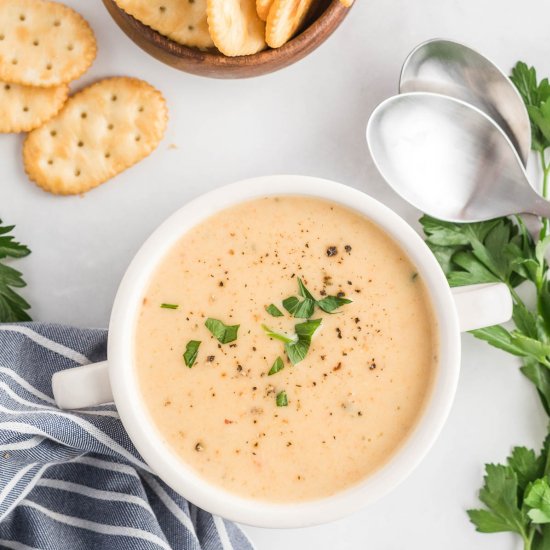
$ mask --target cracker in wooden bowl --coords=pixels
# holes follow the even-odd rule
[[[206,10],[206,0],[115,0],[116,4],[127,13],[162,34],[181,44],[192,47],[197,47],[203,49],[213,47],[214,45],[208,29]]]
[[[255,54],[265,48],[265,24],[258,16],[256,9],[256,0],[207,0],[207,14],[209,30],[215,45],[225,56],[238,56]]]
[[[96,43],[94,35],[88,24],[78,13],[64,5],[46,0],[0,0],[0,80],[8,82],[32,86],[57,86],[75,79],[83,74],[90,66],[96,56]]]
[[[273,2],[273,0],[256,0],[256,8],[258,15],[261,20],[266,21],[269,13],[270,8]]]
[[[273,48],[279,48],[291,39],[299,29],[305,19],[314,0],[274,0],[269,12],[266,25],[266,41],[269,46]]]
[[[146,82],[134,78],[114,77],[97,82],[69,98],[61,112],[42,126],[28,134],[23,147],[24,166],[29,178],[46,191],[63,195],[84,193],[113,177],[150,154],[157,146],[162,138],[167,122],[167,111],[165,102],[160,92]]]
[[[68,97],[69,89],[65,84],[55,87],[43,88],[26,86],[10,83],[0,82],[0,133],[26,132],[38,127],[58,113]]]

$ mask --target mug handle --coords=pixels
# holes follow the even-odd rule
[[[464,332],[505,322],[511,318],[513,306],[511,295],[507,286],[502,283],[490,283],[457,287],[451,289],[459,319],[460,330]],[[108,362],[97,363],[69,369],[55,373],[52,379],[52,387],[54,398],[59,408],[64,409],[74,409],[90,407],[114,401],[109,379],[108,368]]]
[[[503,323],[511,319],[513,311],[513,302],[509,288],[503,283],[486,283],[451,288],[459,321],[460,332],[465,332]]]
[[[55,373],[52,378],[52,387],[53,395],[57,405],[61,409],[76,409],[89,407],[107,403],[113,402],[113,396],[109,377],[107,361],[91,364],[65,370]]]

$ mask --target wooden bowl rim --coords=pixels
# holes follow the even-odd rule
[[[349,13],[351,7],[347,7],[339,0],[332,0],[325,10],[308,26],[300,33],[279,48],[274,49],[270,48],[252,55],[230,57],[218,52],[207,51],[181,44],[164,35],[126,12],[116,4],[115,0],[104,0],[119,12],[151,45],[168,53],[184,61],[195,62],[199,60],[202,65],[221,70],[247,66],[251,68],[256,68],[271,64],[286,56],[291,62],[295,56],[298,61],[301,52],[309,46],[313,45],[312,51],[322,44],[327,37],[336,29]],[[325,35],[321,34],[328,28],[329,32]],[[132,36],[128,37],[139,46]],[[120,26],[118,21],[113,18],[116,24]],[[323,40],[318,41],[319,36]]]

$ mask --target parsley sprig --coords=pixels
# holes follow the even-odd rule
[[[0,322],[15,322],[30,321],[31,318],[26,311],[31,307],[22,297],[13,290],[15,288],[24,288],[26,285],[21,273],[5,263],[3,260],[8,259],[18,259],[27,256],[31,252],[27,246],[15,241],[13,236],[8,233],[12,232],[15,226],[2,226],[2,220],[0,220]]]
[[[339,296],[328,296],[318,301],[311,293],[300,278],[298,278],[299,293],[303,300],[295,296],[291,296],[283,300],[282,305],[293,317],[308,319],[312,317],[316,306],[326,313],[331,313],[335,310],[344,305],[352,303],[352,301]]]
[[[472,331],[475,336],[502,350],[521,358],[522,364],[521,371],[535,385],[546,413],[550,416],[550,282],[548,278],[548,264],[545,257],[550,241],[549,220],[542,220],[542,227],[537,242],[533,239],[519,216],[469,224],[457,224],[438,220],[424,215],[420,221],[426,235],[426,240],[440,264],[452,286],[501,281],[508,285],[513,297],[513,330],[498,326]],[[517,533],[521,537],[525,550],[543,550],[550,547],[550,438],[549,434],[539,455],[522,447],[515,447],[506,464],[487,464],[484,482],[479,497],[485,508],[468,511],[468,515],[478,531],[488,533],[506,531]],[[539,157],[542,173],[544,197],[548,196],[550,175],[550,161],[547,154],[550,147],[550,85],[547,78],[538,83],[535,69],[520,62],[513,69],[511,78],[518,89],[527,107],[532,127],[532,147]],[[522,283],[533,286],[536,293],[536,304],[531,308],[523,301],[516,289]]]
[[[267,336],[283,342],[285,351],[289,359],[294,366],[305,358],[309,350],[313,335],[321,324],[322,319],[316,319],[307,321],[295,325],[295,334],[291,337],[274,331],[265,325],[261,325]],[[278,369],[277,372],[283,369]],[[270,374],[275,374],[270,371]]]

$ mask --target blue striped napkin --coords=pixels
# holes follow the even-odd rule
[[[105,330],[80,329],[35,323],[0,325],[0,548],[23,550],[60,550],[117,549],[248,550],[254,547],[237,526],[193,506],[153,475],[128,438],[113,405],[106,405],[76,412],[60,411],[52,400],[51,375],[60,370],[105,359],[107,334]]]

